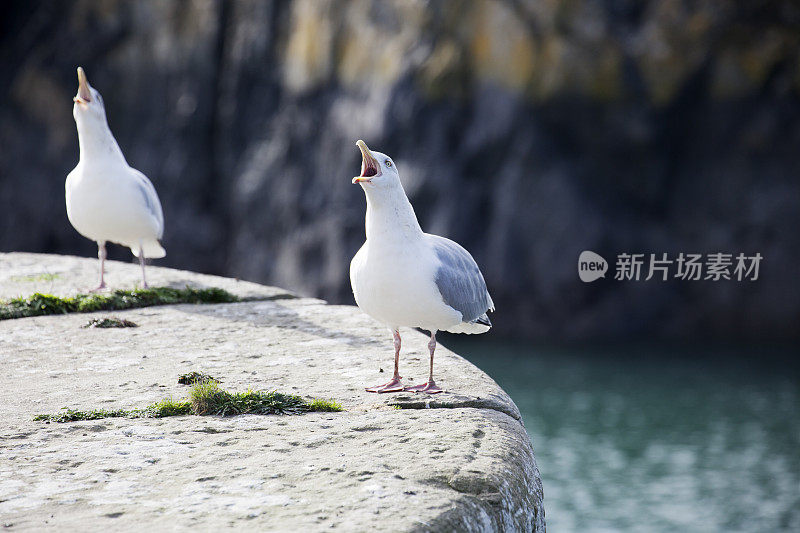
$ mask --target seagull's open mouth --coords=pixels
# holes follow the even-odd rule
[[[78,67],[77,71],[79,86],[78,90],[78,94],[73,99],[74,102],[86,105],[92,101],[91,92],[89,89],[88,82],[85,72],[82,67]]]
[[[370,177],[375,176],[378,172],[373,160],[367,160],[362,160],[361,172],[360,177]]]
[[[371,182],[373,177],[380,175],[380,170],[378,162],[372,155],[366,144],[363,140],[358,140],[356,144],[361,151],[362,157],[362,162],[360,176],[353,178],[352,182],[354,183]]]

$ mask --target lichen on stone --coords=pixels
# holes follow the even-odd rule
[[[207,374],[195,371],[193,371],[180,375],[178,378],[178,384],[187,385],[194,385],[200,383],[211,382],[218,383],[221,381],[214,377]]]
[[[123,319],[116,317],[105,317],[103,318],[96,318],[92,319],[83,326],[83,328],[127,328],[138,327],[138,324],[129,320]]]

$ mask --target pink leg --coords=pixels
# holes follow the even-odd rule
[[[431,331],[431,339],[428,344],[428,346],[430,353],[430,373],[428,382],[424,384],[405,388],[406,391],[423,392],[431,394],[441,393],[444,390],[437,386],[433,378],[433,366],[434,354],[436,346],[435,331]]]
[[[394,373],[392,380],[382,385],[366,388],[366,391],[380,393],[399,392],[404,390],[404,386],[401,381],[401,377],[399,374],[399,356],[401,345],[401,339],[398,330],[394,330],[393,333],[395,353]]]
[[[142,273],[142,288],[148,288],[148,286],[145,275],[145,259],[143,249],[140,244],[139,251],[139,259],[141,267]]]
[[[104,280],[104,264],[107,254],[105,246],[105,242],[98,242],[98,257],[100,265],[100,276],[99,285],[91,292],[95,292],[106,288],[106,284]]]

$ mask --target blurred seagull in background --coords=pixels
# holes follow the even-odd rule
[[[495,310],[483,277],[473,257],[460,245],[448,239],[423,232],[400,181],[398,171],[391,158],[378,152],[371,152],[363,140],[357,143],[362,155],[361,173],[351,181],[360,184],[366,195],[366,242],[353,258],[350,268],[351,284],[357,304],[366,313],[389,327],[394,337],[395,361],[393,379],[386,384],[365,389],[380,393],[407,391],[434,393],[442,392],[433,379],[433,363],[437,331],[460,333],[484,333],[492,327],[486,312]],[[420,328],[429,331],[430,373],[426,384],[415,386],[404,386],[399,375],[400,327]]]
[[[145,272],[145,257],[160,258],[165,256],[166,252],[159,242],[163,235],[164,223],[162,207],[154,186],[145,175],[129,166],[109,128],[101,95],[89,84],[84,70],[78,66],[78,92],[74,98],[73,115],[77,125],[80,151],[80,159],[77,166],[68,174],[65,185],[67,214],[72,225],[83,236],[97,242],[100,265],[100,281],[96,291],[106,287],[104,279],[105,244],[109,241],[129,247],[141,264],[143,287],[147,287]]]

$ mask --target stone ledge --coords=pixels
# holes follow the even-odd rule
[[[97,259],[58,255],[13,252],[0,254],[0,299],[28,295],[37,292],[66,296],[87,292],[97,286],[99,264]],[[293,293],[283,289],[235,279],[149,265],[147,269],[148,285],[181,288],[188,286],[195,288],[216,287],[222,288],[244,299],[268,299],[278,297],[293,297]],[[106,261],[106,284],[113,289],[132,289],[141,286],[141,270],[139,264],[116,261]]]
[[[0,322],[0,348],[6,360],[0,382],[0,434],[5,442],[0,470],[0,513],[17,530],[34,530],[43,527],[134,530],[144,523],[177,529],[231,527],[286,530],[383,529],[392,531],[503,530],[544,530],[541,484],[531,446],[513,402],[486,374],[442,346],[437,352],[437,373],[448,392],[431,398],[417,394],[377,395],[364,392],[363,386],[385,380],[392,363],[391,341],[386,331],[354,307],[330,305],[315,299],[298,298],[213,305],[179,305],[136,309],[113,313],[140,325],[129,329],[84,329],[80,327],[99,313],[35,317]],[[348,410],[342,413],[315,413],[298,416],[183,417],[160,419],[111,419],[63,424],[33,423],[33,414],[53,412],[64,406],[83,409],[139,407],[167,396],[182,397],[188,390],[176,383],[178,374],[198,369],[219,377],[228,390],[267,389],[338,400]],[[68,294],[94,279],[93,260],[31,254],[0,254],[0,280],[31,275],[45,267],[60,277],[39,282],[23,280],[10,290],[2,280],[2,295],[18,289]],[[153,285],[165,283],[199,286],[220,286],[241,296],[266,298],[287,292],[256,284],[153,267]],[[405,332],[401,372],[410,383],[424,379],[427,364],[426,337],[410,330]],[[138,273],[136,265],[113,264],[108,269],[130,283]]]

